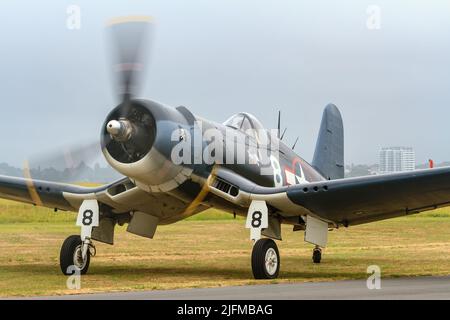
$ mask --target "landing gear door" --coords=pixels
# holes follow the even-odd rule
[[[246,223],[246,228],[250,229],[250,240],[259,240],[261,237],[261,233],[262,229],[268,228],[268,209],[265,201],[253,200],[248,211]]]
[[[80,207],[77,219],[76,225],[81,227],[81,238],[83,242],[86,237],[91,238],[92,228],[99,226],[99,206],[97,200],[84,200]]]
[[[325,247],[327,243],[328,231],[328,223],[319,219],[313,217],[307,214],[306,219],[306,225],[305,236],[304,241],[314,244],[321,247]]]

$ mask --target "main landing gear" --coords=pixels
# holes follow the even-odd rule
[[[276,244],[271,238],[261,238],[262,230],[269,227],[268,220],[268,209],[265,201],[253,200],[248,211],[246,223],[246,228],[250,229],[250,239],[255,241],[252,252],[251,263],[253,274],[255,279],[273,279],[278,277],[280,266],[280,255]]]
[[[278,249],[276,244],[274,240],[266,238],[260,239],[254,244],[252,252],[252,256],[251,261],[253,274],[255,279],[273,279],[278,277],[280,266],[280,257]]]
[[[91,238],[93,228],[99,226],[99,208],[97,200],[84,200],[79,209],[76,225],[81,227],[81,235],[73,235],[68,237],[63,243],[60,253],[60,266],[61,270],[64,275],[71,275],[78,272],[83,275],[87,273],[89,266],[91,256],[95,256],[96,250]]]
[[[247,215],[246,224],[246,228],[250,229],[250,239],[255,241],[252,252],[251,261],[252,271],[255,279],[273,279],[278,277],[280,266],[280,255],[276,243],[271,238],[281,239],[280,221],[275,218],[271,218],[271,223],[269,226],[269,214],[267,204],[261,200],[252,200]],[[313,263],[317,264],[321,262],[322,254],[322,248],[326,246],[328,234],[329,222],[321,220],[312,216],[306,215],[305,220],[306,224],[305,229],[305,241],[315,245],[312,256]],[[264,230],[265,236],[270,238],[261,238]]]

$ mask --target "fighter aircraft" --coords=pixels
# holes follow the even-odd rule
[[[154,25],[146,17],[118,18],[109,26],[118,54],[113,64],[118,77],[117,91],[122,100],[107,116],[101,130],[101,149],[108,164],[123,175],[123,179],[98,187],[90,187],[36,180],[28,175],[23,178],[0,176],[0,197],[55,209],[78,212],[77,225],[81,227],[80,235],[71,235],[63,242],[60,253],[60,268],[67,275],[77,271],[84,275],[88,270],[91,257],[95,255],[94,240],[113,245],[115,225],[128,224],[126,231],[152,239],[158,226],[174,223],[210,208],[218,208],[231,214],[245,216],[253,246],[250,262],[255,279],[274,279],[280,274],[280,256],[275,240],[282,240],[281,224],[291,225],[294,231],[304,231],[304,240],[315,245],[312,257],[313,263],[319,263],[329,230],[412,214],[450,205],[450,167],[356,178],[344,178],[344,151],[343,122],[338,108],[331,103],[324,110],[313,160],[310,165],[283,142],[279,124],[275,133],[265,129],[255,117],[247,113],[236,114],[222,124],[199,117],[183,106],[174,108],[154,101],[136,98],[144,67],[146,40]]]

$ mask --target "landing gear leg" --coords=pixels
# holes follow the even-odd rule
[[[313,249],[313,253],[312,258],[313,262],[318,264],[319,263],[321,262],[322,250],[319,246],[317,246]]]
[[[246,228],[250,229],[250,239],[255,241],[252,252],[251,262],[253,274],[255,279],[273,279],[278,277],[280,266],[280,255],[275,241],[269,238],[265,238],[261,239],[262,230],[268,228],[268,209],[265,201],[253,200],[248,211],[246,223]]]

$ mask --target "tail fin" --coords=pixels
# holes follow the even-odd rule
[[[328,104],[324,111],[312,164],[323,176],[330,180],[344,178],[344,147],[343,124],[341,115],[339,109],[333,104]]]

